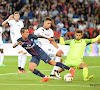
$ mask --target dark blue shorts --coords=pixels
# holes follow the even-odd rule
[[[51,59],[43,50],[40,55],[34,56],[32,56],[32,58],[30,62],[33,62],[37,64],[38,65],[40,61],[41,60],[42,60],[46,63],[48,63]]]

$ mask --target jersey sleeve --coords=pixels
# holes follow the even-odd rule
[[[91,44],[92,40],[93,39],[85,39],[86,44]]]
[[[18,41],[16,42],[22,41],[22,39],[20,38],[16,40]]]
[[[33,34],[29,34],[29,37],[32,38],[37,39],[38,37],[38,36]]]
[[[22,29],[24,27],[24,23],[22,21]]]
[[[65,43],[65,45],[70,45],[70,42],[73,40],[66,40]]]
[[[14,22],[12,21],[14,20],[9,20],[8,23],[11,27],[12,26]]]
[[[52,29],[51,33],[51,37],[54,38],[54,33]]]
[[[38,29],[34,31],[34,35],[38,35],[37,36],[41,35],[41,28]]]

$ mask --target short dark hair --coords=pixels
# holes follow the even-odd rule
[[[83,34],[83,31],[79,29],[75,31],[75,33],[79,33]]]
[[[15,14],[13,15],[18,14],[20,13],[17,11],[13,13]]]
[[[49,17],[46,17],[45,20],[46,21],[50,21],[53,20]]]
[[[26,31],[24,30],[28,30],[24,27],[22,29],[21,27],[20,33],[24,33]]]

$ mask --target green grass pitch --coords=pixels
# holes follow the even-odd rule
[[[100,90],[100,57],[84,57],[84,62],[88,64],[89,68],[89,75],[93,75],[96,77],[91,81],[84,82],[83,79],[82,74],[82,70],[77,70],[75,71],[75,75],[74,80],[70,83],[65,82],[63,79],[64,75],[69,71],[65,71],[61,73],[62,79],[58,80],[52,80],[51,78],[49,82],[41,82],[39,81],[43,79],[42,78],[37,76],[30,72],[28,68],[29,68],[29,62],[31,58],[31,57],[30,55],[27,59],[27,62],[25,68],[25,70],[29,73],[24,73],[18,74],[17,71],[17,58],[19,57],[15,56],[5,56],[4,59],[4,65],[5,63],[6,67],[0,67],[0,90],[78,90],[76,89],[83,90]],[[50,75],[51,71],[53,67],[53,66],[46,64],[42,61],[41,61],[38,67],[35,67],[39,70],[44,74],[46,75]],[[90,87],[90,84],[95,85],[95,87]]]

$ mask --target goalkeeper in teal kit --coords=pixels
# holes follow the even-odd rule
[[[96,42],[100,40],[100,36],[99,34],[96,38],[90,39],[82,39],[83,34],[82,30],[79,30],[75,31],[75,39],[69,40],[64,41],[64,37],[63,39],[64,34],[66,34],[67,30],[66,29],[62,29],[61,33],[60,42],[61,45],[70,45],[70,49],[68,55],[64,61],[63,63],[68,66],[74,67],[79,69],[83,69],[83,80],[86,81],[91,80],[95,77],[93,75],[89,76],[88,75],[88,65],[87,64],[83,62],[83,57],[86,46],[86,45]],[[60,78],[61,78],[59,73],[63,71],[63,69],[59,68],[59,70],[57,71],[55,71],[55,75]]]

